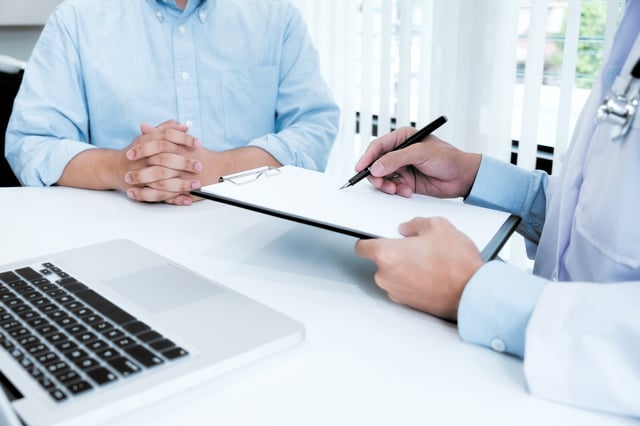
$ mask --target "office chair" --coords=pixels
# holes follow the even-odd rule
[[[15,73],[8,73],[0,71],[0,187],[21,186],[18,180],[6,160],[4,152],[5,146],[5,135],[10,115],[12,111],[15,95],[16,97],[22,79],[23,71],[19,71]]]

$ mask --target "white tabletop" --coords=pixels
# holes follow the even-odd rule
[[[0,188],[0,265],[40,255],[116,238],[128,238],[302,322],[306,328],[306,340],[296,347],[227,374],[205,384],[109,422],[108,425],[210,425],[410,425],[414,424],[573,425],[636,424],[633,420],[591,412],[537,399],[528,394],[520,360],[460,341],[455,326],[390,301],[373,283],[374,266],[353,254],[354,238],[249,212],[209,201],[199,202],[190,207],[137,203],[116,192],[99,192],[57,187],[53,188]]]

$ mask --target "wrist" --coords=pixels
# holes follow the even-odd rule
[[[466,199],[470,193],[476,178],[481,163],[482,155],[474,153],[464,153],[461,166],[459,169],[463,172],[463,177],[460,181],[465,183],[464,184],[461,189],[460,196]]]
[[[125,191],[132,185],[127,184],[124,179],[125,175],[129,169],[128,164],[131,161],[127,159],[126,155],[127,147],[123,150],[101,150],[103,154],[103,157],[98,168],[98,173],[104,189],[111,189]]]

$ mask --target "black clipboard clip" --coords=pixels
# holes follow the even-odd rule
[[[238,173],[220,177],[218,183],[227,182],[232,183],[236,185],[242,185],[253,182],[257,180],[262,177],[269,177],[277,175],[281,173],[281,171],[279,168],[271,166],[265,166]]]

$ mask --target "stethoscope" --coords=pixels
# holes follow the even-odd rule
[[[615,141],[622,139],[629,130],[635,114],[638,108],[640,95],[640,58],[631,70],[631,78],[623,90],[612,88],[597,111],[597,116],[596,120],[598,124],[604,123],[608,123],[612,125],[611,136],[612,140]]]

